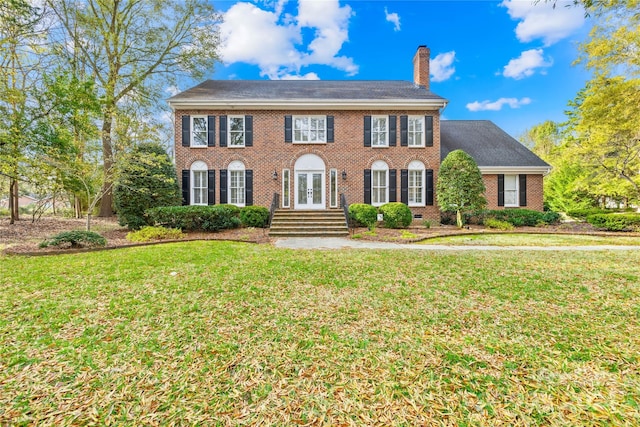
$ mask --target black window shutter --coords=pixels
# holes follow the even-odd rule
[[[190,116],[188,115],[183,115],[182,118],[182,146],[186,147],[190,146]]]
[[[220,147],[227,147],[227,116],[225,115],[219,117],[219,122],[220,124],[219,128],[220,138]]]
[[[430,206],[434,205],[434,173],[432,169],[427,169],[426,172],[426,206]]]
[[[397,117],[394,115],[390,116],[389,117],[389,146],[396,146],[397,142]]]
[[[528,206],[527,205],[527,175],[523,174],[522,174],[520,175],[519,176],[519,206],[524,207]]]
[[[220,170],[220,203],[222,204],[226,204],[228,199],[227,196],[227,170]]]
[[[364,116],[364,146],[367,147],[371,147],[371,116]]]
[[[253,145],[253,116],[249,115],[245,115],[245,147],[252,147]]]
[[[215,205],[215,170],[208,170],[207,172],[208,182],[207,186],[208,185],[207,189],[208,193],[208,205]]]
[[[189,205],[190,203],[190,170],[182,170],[182,205]]]
[[[372,179],[371,170],[369,169],[365,169],[364,172],[364,203],[367,204],[371,204],[371,193]]]
[[[499,174],[498,177],[498,206],[504,206],[504,174]]]
[[[433,116],[425,116],[425,145],[428,147],[432,147],[434,138],[433,137]]]
[[[401,202],[408,205],[408,170],[406,169],[402,169],[401,172],[401,176],[400,180],[401,184]]]
[[[408,116],[404,115],[400,116],[401,140],[401,146],[405,146],[404,147],[408,146]]]
[[[334,116],[327,116],[326,118],[327,132],[327,142],[330,143],[334,142]]]
[[[215,116],[208,116],[207,125],[208,126],[207,131],[207,146],[210,147],[215,147]]]
[[[253,205],[253,170],[245,170],[245,206],[249,206]]]
[[[390,169],[389,172],[389,202],[397,202],[397,170],[395,169]]]
[[[285,143],[291,143],[292,141],[292,116],[290,115],[286,115],[284,119],[285,119],[285,125],[284,123],[285,131]]]

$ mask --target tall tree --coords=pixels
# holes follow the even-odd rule
[[[524,134],[520,137],[520,141],[528,148],[544,160],[548,162],[553,152],[559,145],[562,141],[560,126],[555,122],[548,120],[540,124],[534,126],[530,129],[526,130]]]
[[[174,82],[178,75],[186,74],[197,79],[212,68],[217,56],[218,37],[217,26],[219,18],[208,1],[204,0],[46,0],[55,12],[63,28],[89,69],[89,74],[94,77],[102,100],[101,123],[102,158],[104,165],[103,197],[100,208],[100,216],[110,216],[112,212],[111,188],[118,149],[114,129],[117,124],[119,110],[125,105],[148,105],[150,100],[158,101],[166,87]]]
[[[454,150],[448,154],[441,164],[438,176],[436,189],[438,204],[442,211],[455,211],[458,227],[462,227],[464,223],[462,214],[480,210],[486,206],[487,202],[484,194],[486,190],[479,167],[473,158],[468,154],[461,150]]]

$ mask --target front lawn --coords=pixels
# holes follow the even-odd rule
[[[490,233],[459,235],[433,238],[424,240],[420,242],[421,244],[434,245],[451,245],[496,246],[593,246],[604,245],[627,246],[640,246],[640,237],[636,236],[610,236],[555,234],[495,233]]]
[[[38,258],[0,256],[0,425],[133,425],[640,425],[640,252],[469,252],[340,250],[300,251],[276,249],[270,246],[207,241]]]

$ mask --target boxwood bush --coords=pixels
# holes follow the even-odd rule
[[[99,234],[91,231],[74,230],[72,231],[61,232],[55,236],[40,243],[39,247],[44,248],[52,246],[64,248],[104,247],[107,242],[105,238]]]
[[[237,228],[241,226],[240,213],[240,208],[234,205],[222,204],[223,205],[201,206],[173,206],[153,208],[145,211],[150,221],[153,225],[169,228],[176,228],[186,231],[214,231]]]
[[[413,217],[412,213],[409,207],[403,203],[397,202],[391,202],[380,206],[379,211],[383,216],[383,223],[386,228],[406,228],[411,224]]]
[[[266,207],[258,206],[244,206],[240,211],[240,219],[243,226],[247,227],[266,228],[268,225],[270,212]]]
[[[558,213],[551,211],[541,212],[532,210],[517,208],[519,209],[490,210],[484,212],[483,217],[484,219],[491,218],[507,222],[517,227],[522,226],[535,226],[549,224],[554,224],[560,222],[560,216]]]
[[[172,228],[168,228],[157,226],[146,226],[136,231],[129,232],[126,236],[126,240],[133,242],[147,242],[157,240],[171,240],[180,239],[185,236],[180,229]]]
[[[599,228],[603,228],[609,231],[640,231],[640,214],[622,214],[610,213],[608,214],[599,214],[589,215],[586,219],[587,222]]]
[[[590,215],[603,214],[611,213],[611,211],[602,208],[592,207],[593,208],[576,209],[567,211],[566,214],[570,217],[577,219],[584,220]]]
[[[377,223],[377,216],[378,210],[374,206],[367,204],[354,203],[354,204],[349,205],[349,219],[358,226],[366,226],[369,230],[373,230]]]

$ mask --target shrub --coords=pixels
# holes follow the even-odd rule
[[[241,209],[234,205],[221,204],[223,205],[201,206],[177,206],[159,207],[150,209],[145,212],[150,222],[154,225],[169,228],[176,228],[186,231],[215,231],[240,227],[241,223],[239,216]]]
[[[484,222],[486,226],[486,220],[491,218],[507,222],[517,227],[524,226],[537,226],[543,224],[553,224],[559,222],[560,218],[559,214],[551,211],[543,212],[525,209],[505,209],[503,210],[491,210],[484,213]]]
[[[126,239],[132,242],[146,242],[156,240],[171,240],[183,238],[184,236],[183,232],[179,229],[159,227],[155,226],[145,226],[139,230],[130,232],[127,234]]]
[[[367,204],[362,204],[357,203],[349,205],[349,219],[359,226],[366,226],[369,230],[373,230],[377,223],[377,215],[378,211],[374,206]]]
[[[137,146],[123,158],[121,170],[113,190],[113,198],[120,225],[126,226],[130,229],[136,230],[146,225],[151,225],[144,214],[147,209],[162,206],[179,205],[181,196],[174,165],[162,146],[151,143],[144,143]]]
[[[594,214],[596,215],[591,215],[586,218],[587,222],[595,226],[596,227],[603,228],[609,231],[636,231],[640,230],[640,214]]]
[[[593,208],[576,209],[567,211],[566,214],[570,217],[577,219],[584,220],[590,215],[603,214],[611,213],[611,211],[604,209],[595,207]]]
[[[62,232],[51,238],[40,243],[39,247],[44,248],[52,246],[66,248],[100,247],[104,247],[107,243],[104,237],[97,233],[89,231],[77,230],[73,231]]]
[[[428,229],[431,228],[432,224],[432,221],[430,220],[424,220],[423,222],[423,226]]]
[[[268,225],[270,213],[266,207],[258,206],[244,206],[240,211],[240,219],[243,225],[247,227],[266,228]]]
[[[386,228],[405,228],[409,226],[414,218],[409,207],[403,203],[397,202],[392,202],[383,205],[379,208],[379,212],[383,215],[383,223]]]
[[[503,230],[512,230],[515,228],[514,227],[511,223],[493,218],[488,218],[484,220],[484,225],[488,228]]]

